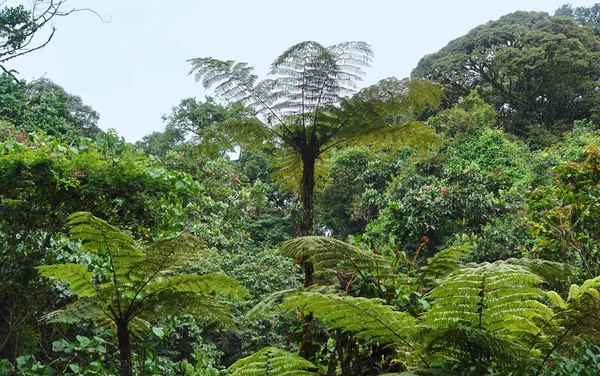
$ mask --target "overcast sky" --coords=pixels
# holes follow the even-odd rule
[[[8,67],[18,70],[22,79],[30,80],[44,75],[70,92],[79,96],[101,114],[100,125],[103,129],[114,128],[128,141],[133,142],[152,132],[164,129],[160,115],[167,113],[184,98],[196,97],[202,100],[207,93],[189,74],[190,67],[187,58],[208,57],[249,62],[260,75],[266,73],[271,62],[288,47],[301,41],[313,40],[325,45],[348,41],[365,41],[373,47],[375,58],[363,82],[365,86],[387,77],[407,77],[420,58],[439,49],[476,26],[517,10],[545,11],[553,14],[566,0],[420,0],[416,1],[394,0],[304,0],[298,1],[268,0],[68,0],[67,7],[91,7],[109,23],[104,23],[91,13],[77,13],[55,21],[57,32],[50,44],[42,50],[12,61]],[[594,2],[574,2],[573,6],[591,6]]]

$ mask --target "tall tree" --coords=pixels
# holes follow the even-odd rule
[[[6,74],[1,74],[0,79],[0,118],[15,125],[19,129],[29,133],[41,130],[51,135],[64,136],[73,139],[83,136],[93,138],[101,131],[98,126],[99,114],[91,106],[84,104],[80,97],[66,92],[64,88],[47,79],[41,79],[26,84],[22,80],[19,84]]]
[[[25,93],[28,99],[28,105],[33,109],[38,109],[47,113],[52,113],[63,119],[78,132],[87,137],[94,138],[100,130],[98,125],[99,115],[92,107],[83,103],[81,97],[69,93],[61,86],[46,78],[42,78],[31,82],[26,86]]]
[[[302,217],[297,226],[297,235],[310,235],[314,233],[314,214],[315,178],[322,166],[320,162],[334,148],[345,145],[368,144],[378,147],[392,147],[404,142],[423,144],[434,139],[435,134],[421,122],[413,120],[413,115],[422,112],[427,105],[438,106],[443,94],[437,85],[425,79],[399,80],[391,77],[355,93],[357,83],[364,74],[363,68],[369,65],[373,55],[370,46],[363,42],[347,42],[326,47],[310,40],[291,47],[272,62],[270,73],[274,78],[259,81],[249,64],[218,60],[211,58],[190,59],[195,77],[206,89],[216,85],[215,93],[225,99],[239,102],[254,109],[255,113],[243,113],[232,120],[216,124],[204,130],[203,140],[216,139],[245,147],[255,147],[270,143],[279,148],[281,173],[298,191],[302,205]],[[303,261],[306,287],[313,284],[313,265]]]
[[[571,4],[566,4],[562,6],[555,11],[555,16],[566,16],[572,18],[578,25],[591,27],[596,35],[600,35],[600,3],[596,3],[590,7],[578,7],[574,8]]]
[[[178,106],[173,107],[170,114],[162,116],[162,120],[167,124],[162,132],[154,132],[143,137],[137,144],[150,154],[162,156],[168,152],[174,150],[177,146],[187,143],[196,143],[202,138],[204,129],[215,123],[224,121],[235,116],[243,108],[233,105],[223,105],[216,103],[214,99],[207,96],[203,102],[194,98],[186,98],[182,100]],[[211,151],[221,151],[217,149]]]
[[[487,102],[493,104],[500,115],[501,124],[509,131],[518,135],[537,134],[542,130],[551,130],[553,126],[558,126],[591,116],[597,102],[598,78],[600,74],[600,41],[589,28],[578,26],[574,21],[564,17],[554,17],[542,12],[518,12],[506,15],[495,21],[476,27],[467,34],[452,41],[438,52],[423,57],[413,71],[412,76],[432,79],[445,85],[449,90],[449,98],[455,99],[468,94],[474,88]]]
[[[53,23],[57,18],[66,16],[79,11],[87,11],[96,13],[89,9],[65,9],[67,0],[30,0],[27,9],[24,5],[6,6],[0,10],[0,69],[17,81],[16,71],[7,69],[5,64],[11,60],[43,48],[51,41],[56,31]],[[5,5],[4,0],[0,5]]]

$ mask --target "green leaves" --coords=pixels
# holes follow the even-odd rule
[[[289,310],[298,310],[305,315],[309,313],[321,320],[330,328],[352,333],[354,337],[362,340],[369,344],[399,347],[413,347],[407,340],[416,330],[416,323],[414,318],[407,313],[395,311],[392,307],[384,305],[376,299],[356,298],[308,292],[300,292],[287,296],[282,306]]]
[[[51,277],[58,281],[64,282],[68,283],[70,288],[74,294],[83,297],[92,297],[96,295],[96,291],[94,286],[92,283],[92,273],[88,271],[88,267],[78,264],[66,263],[68,264],[56,265],[47,265],[35,267],[43,277]]]
[[[298,260],[304,259],[314,264],[316,271],[334,273],[338,271],[351,271],[358,274],[372,270],[379,269],[383,269],[390,266],[385,258],[373,253],[329,237],[317,236],[306,236],[292,239],[284,243],[281,247],[282,253],[293,256]]]
[[[413,71],[412,76],[432,79],[445,85],[453,101],[468,94],[470,90],[477,89],[488,103],[492,103],[500,115],[502,125],[511,132],[520,135],[528,135],[539,140],[540,128],[534,126],[541,123],[545,132],[560,131],[551,127],[558,122],[566,123],[589,117],[595,105],[596,76],[600,67],[599,63],[600,42],[590,29],[579,26],[569,19],[551,16],[542,12],[523,12],[519,11],[504,16],[499,19],[477,27],[465,35],[452,41],[438,52],[423,57]]]
[[[544,323],[551,319],[552,311],[540,301],[545,293],[536,286],[542,283],[541,278],[523,266],[498,261],[492,264],[486,263],[456,270],[440,281],[430,294],[434,301],[431,309],[424,314],[421,334],[425,340],[425,352],[431,354],[440,361],[444,358],[455,358],[457,363],[466,366],[470,364],[482,369],[495,363],[502,367],[509,369],[534,361],[538,353],[533,348],[545,345],[543,339],[537,343]]]
[[[193,314],[214,320],[219,324],[232,323],[232,316],[227,307],[217,298],[239,299],[249,294],[247,290],[232,278],[218,274],[196,275],[176,274],[178,268],[186,264],[199,253],[201,244],[199,239],[186,234],[160,240],[146,248],[145,252],[139,250],[132,238],[115,227],[89,213],[79,212],[69,217],[72,239],[81,241],[79,252],[93,252],[106,259],[109,267],[109,280],[98,285],[91,280],[97,280],[85,266],[74,264],[43,266],[37,268],[42,275],[69,283],[72,293],[80,298],[63,309],[51,313],[46,316],[47,321],[74,323],[92,319],[100,327],[117,327],[122,358],[130,358],[131,349],[128,343],[123,347],[123,333],[139,335],[150,330],[151,326],[148,321],[166,317]],[[154,330],[156,336],[161,333]]]

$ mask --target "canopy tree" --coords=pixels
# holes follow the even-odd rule
[[[298,192],[302,206],[302,216],[295,230],[297,235],[310,235],[314,233],[314,213],[315,179],[323,166],[321,162],[334,147],[360,144],[368,144],[378,147],[395,147],[404,143],[424,144],[435,139],[434,132],[413,118],[429,105],[438,106],[443,95],[438,85],[423,79],[385,79],[374,85],[356,92],[357,84],[364,74],[363,68],[369,65],[373,54],[369,45],[363,42],[347,42],[326,47],[312,40],[294,45],[274,60],[269,73],[273,78],[260,81],[248,64],[207,58],[190,59],[195,78],[207,88],[214,86],[216,95],[230,101],[237,101],[255,111],[241,113],[234,119],[213,125],[202,132],[202,141],[220,140],[244,147],[258,147],[268,144],[276,145],[279,152],[279,176]],[[311,264],[303,262],[306,286],[313,285],[313,269]]]
[[[163,114],[162,119],[166,124],[163,132],[154,132],[143,137],[137,144],[150,154],[161,156],[172,150],[178,146],[184,144],[190,140],[193,145],[202,135],[203,129],[208,128],[211,124],[224,121],[235,116],[243,108],[233,105],[223,105],[216,103],[214,99],[210,97],[206,97],[204,102],[194,98],[188,98],[182,99],[179,105],[172,108],[171,114]],[[211,151],[221,151],[217,149]]]
[[[452,41],[438,52],[423,57],[413,71],[412,76],[432,79],[445,85],[449,90],[449,98],[455,99],[468,94],[474,88],[487,102],[493,104],[500,115],[501,124],[510,132],[522,136],[532,132],[536,134],[551,127],[592,116],[597,99],[598,78],[600,74],[600,41],[590,28],[578,26],[573,20],[565,17],[554,17],[542,12],[518,12],[506,15],[495,21],[476,27],[467,34]]]
[[[89,9],[66,9],[67,0],[30,0],[27,5],[7,6],[0,9],[0,69],[17,81],[17,71],[6,68],[6,63],[16,58],[30,53],[45,47],[52,39],[56,31],[54,24],[57,18],[67,16],[75,12],[82,11],[95,12]],[[7,1],[3,1],[0,5],[4,5]]]
[[[555,11],[555,16],[566,16],[572,18],[578,25],[591,27],[596,35],[600,35],[600,3],[596,3],[592,6],[588,7],[583,6],[579,7],[574,7],[570,4],[565,4],[563,5]]]

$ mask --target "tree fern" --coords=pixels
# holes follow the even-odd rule
[[[121,361],[121,375],[132,375],[130,337],[149,328],[148,322],[170,315],[194,314],[212,319],[223,325],[232,321],[231,312],[215,297],[220,296],[238,299],[248,294],[247,290],[230,277],[215,274],[199,275],[176,274],[177,270],[199,254],[202,242],[195,237],[185,234],[157,241],[143,251],[137,248],[133,239],[108,223],[87,213],[76,213],[69,218],[72,239],[81,241],[80,252],[94,252],[108,261],[110,280],[102,281],[101,275],[96,278],[83,265],[69,264],[43,266],[37,267],[42,275],[67,283],[74,295],[80,298],[61,310],[47,314],[47,320],[70,323],[91,320],[97,325],[114,327],[117,331]]]
[[[279,178],[289,182],[286,186],[296,187],[303,206],[303,216],[299,228],[299,235],[312,235],[314,231],[314,189],[319,171],[318,162],[330,148],[355,143],[368,143],[376,146],[393,146],[410,143],[421,145],[433,139],[434,133],[420,123],[411,121],[414,114],[420,113],[427,105],[438,106],[442,97],[442,91],[436,84],[423,80],[404,80],[388,79],[356,93],[357,85],[364,74],[363,68],[369,65],[373,55],[370,46],[363,42],[347,42],[327,47],[315,42],[309,41],[294,45],[274,60],[269,73],[272,78],[260,81],[248,64],[207,58],[191,59],[192,69],[190,73],[207,88],[214,87],[215,94],[227,100],[239,102],[255,110],[255,114],[247,113],[234,121],[237,125],[217,125],[219,132],[208,130],[203,136],[204,143],[223,134],[230,140],[239,140],[241,146],[262,146],[266,142],[274,145],[282,152]],[[304,269],[307,281],[311,280],[309,267]]]
[[[266,347],[248,357],[238,360],[228,368],[232,376],[288,376],[317,375],[317,373],[312,371],[316,369],[315,365],[308,361],[298,356],[276,348],[270,347]]]

